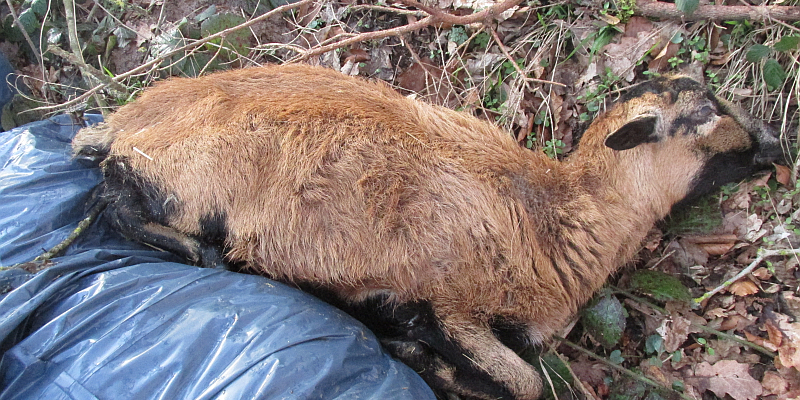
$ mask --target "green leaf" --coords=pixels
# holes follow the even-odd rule
[[[470,37],[466,32],[465,28],[462,26],[453,26],[450,32],[449,36],[449,40],[454,42],[458,45],[462,44]]]
[[[644,293],[651,296],[656,300],[661,301],[666,301],[675,300],[688,302],[691,297],[688,289],[677,278],[659,271],[647,270],[637,270],[631,277],[630,286],[633,290]]]
[[[250,31],[247,29],[240,29],[225,35],[223,44],[222,37],[211,41],[213,44],[207,44],[206,47],[209,51],[216,52],[220,45],[224,46],[222,53],[227,54],[229,58],[237,57],[235,53],[244,54],[248,53],[247,47],[250,42]],[[219,14],[210,16],[201,23],[201,34],[204,38],[244,23],[246,20],[239,15],[226,13],[227,14]]]
[[[775,89],[781,88],[787,76],[786,72],[784,70],[780,64],[774,59],[768,59],[765,63],[763,67],[764,80],[766,81],[767,85]]]
[[[751,46],[748,50],[746,54],[746,60],[750,62],[754,63],[758,62],[769,54],[770,48],[766,46],[759,44]]]
[[[675,3],[677,9],[683,13],[688,16],[692,14],[696,10],[699,5],[699,0],[676,0]]]
[[[34,32],[41,25],[33,10],[31,9],[26,9],[18,15],[19,22],[20,22],[28,33]]]
[[[621,355],[621,351],[619,350],[613,350],[609,355],[609,361],[614,364],[618,365],[624,362],[624,358]]]
[[[645,347],[647,354],[659,354],[664,351],[663,346],[664,341],[662,337],[658,334],[654,334],[649,336],[648,336],[645,343]]]
[[[616,297],[609,295],[605,295],[598,298],[594,301],[584,310],[582,320],[584,327],[589,334],[602,345],[606,348],[612,348],[621,338],[626,326],[625,312],[623,307]]]
[[[778,51],[785,52],[794,50],[798,48],[798,44],[800,44],[800,36],[783,36],[781,40],[774,45],[773,48]]]
[[[37,16],[42,17],[46,14],[48,7],[48,0],[34,0],[29,2],[31,4],[24,3],[23,6],[29,5],[30,8]]]

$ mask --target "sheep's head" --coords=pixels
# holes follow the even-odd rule
[[[672,194],[671,202],[692,199],[726,183],[738,181],[781,160],[783,155],[778,133],[767,124],[754,118],[736,106],[714,95],[705,85],[685,76],[661,77],[636,87],[605,117],[606,123],[605,138],[594,138],[603,141],[603,145],[618,152],[622,158],[629,153],[644,172],[640,178],[660,181],[659,190],[666,190]]]

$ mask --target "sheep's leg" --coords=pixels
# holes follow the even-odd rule
[[[497,339],[492,327],[468,317],[460,317],[450,312],[446,318],[438,319],[430,302],[413,302],[394,304],[387,302],[387,297],[380,296],[355,304],[349,304],[348,311],[374,330],[387,350],[420,374],[432,386],[475,398],[488,399],[536,399],[541,391],[541,380],[535,369]],[[521,326],[514,326],[513,332],[521,330]],[[507,323],[504,330],[513,331]]]
[[[216,247],[208,245],[165,224],[164,217],[176,211],[167,209],[169,204],[155,185],[143,179],[127,165],[124,158],[106,158],[104,170],[105,178],[102,197],[108,204],[105,214],[116,229],[129,239],[177,254],[194,264],[206,267],[216,267],[222,265],[220,254]]]
[[[542,391],[542,381],[537,371],[509,348],[502,344],[493,333],[491,328],[486,324],[468,316],[449,313],[441,320],[445,341],[440,341],[434,336],[430,342],[423,338],[419,339],[433,348],[447,365],[437,365],[432,373],[440,381],[445,382],[444,387],[461,394],[488,399],[537,399]]]
[[[109,204],[106,210],[106,215],[117,230],[129,239],[136,241],[164,250],[172,252],[186,259],[196,265],[207,267],[217,267],[222,265],[221,258],[218,251],[212,246],[203,245],[196,239],[186,235],[170,227],[154,222],[148,222],[142,215],[141,210],[137,210],[137,205],[124,201],[117,201]]]

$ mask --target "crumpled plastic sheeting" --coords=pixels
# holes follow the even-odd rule
[[[34,275],[15,268],[0,273],[0,399],[435,399],[431,391],[413,371],[384,353],[372,333],[354,319],[309,295],[263,277],[182,265],[176,257],[122,239],[100,219],[52,266]],[[92,188],[101,180],[99,171],[69,159],[69,142],[75,130],[68,117],[61,116],[49,121],[43,121],[0,134],[0,266],[29,261],[67,236],[84,214],[84,205]]]

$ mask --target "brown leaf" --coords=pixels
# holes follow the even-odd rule
[[[783,394],[787,392],[789,385],[787,381],[777,373],[773,371],[767,371],[764,375],[761,382],[762,386],[765,391],[764,395],[776,394],[777,395]]]
[[[742,296],[742,297],[758,293],[759,289],[757,285],[751,281],[746,279],[743,279],[733,283],[727,290],[731,293],[738,296]]]
[[[764,267],[761,267],[757,269],[751,274],[761,280],[769,280],[772,276],[768,269]]]
[[[673,352],[680,348],[680,347],[686,340],[688,338],[690,321],[687,319],[677,315],[668,320],[665,320],[663,325],[658,330],[659,334],[664,338],[664,347],[667,352]]]
[[[787,166],[777,164],[773,164],[776,170],[776,180],[784,186],[790,186],[791,182],[791,171]]]
[[[625,26],[624,36],[632,37],[636,38],[640,32],[644,32],[648,34],[654,29],[653,23],[646,17],[635,16],[630,18]]]
[[[669,42],[668,45],[661,50],[654,59],[649,62],[648,66],[648,70],[653,71],[659,72],[663,72],[667,70],[669,66],[668,60],[676,55],[678,50],[680,49],[680,44]]]
[[[720,397],[724,397],[727,393],[735,400],[756,400],[763,393],[761,383],[754,379],[748,372],[749,366],[733,360],[722,360],[713,365],[706,362],[699,363],[694,372],[694,378],[707,384],[704,386]]]
[[[735,244],[735,242],[731,242],[727,243],[707,243],[700,244],[698,245],[710,255],[723,255],[727,253]]]
[[[768,319],[765,324],[769,333],[771,342],[777,345],[778,357],[781,364],[785,367],[793,367],[800,370],[800,322],[796,322],[792,323],[788,322],[789,317],[782,314],[775,314],[776,318],[777,326],[773,323],[772,319]],[[772,336],[777,336],[781,335],[780,342],[776,337],[774,341]]]
[[[604,382],[604,380],[609,374],[608,368],[604,364],[584,359],[582,362],[578,362],[572,363],[570,367],[577,378],[593,387],[596,387]]]

